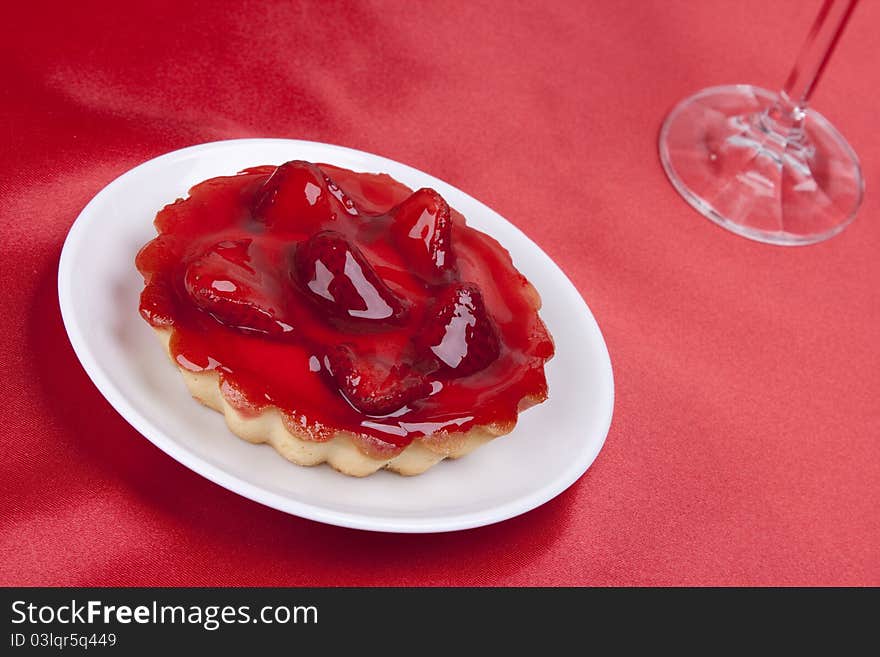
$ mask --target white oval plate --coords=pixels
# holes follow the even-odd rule
[[[395,161],[347,148],[313,142],[277,139],[244,139],[204,144],[178,150],[148,161],[117,178],[93,198],[70,229],[61,255],[58,281],[61,313],[73,348],[90,378],[115,409],[138,431],[173,458],[217,484],[260,503],[305,518],[341,526],[389,532],[441,532],[486,525],[524,513],[552,499],[579,478],[596,458],[609,428],[613,406],[613,380],[609,356],[601,332],[580,294],[554,262],[519,230],[485,205],[439,179]],[[523,413],[514,432],[489,443],[463,459],[442,462],[418,477],[403,477],[383,471],[363,479],[347,477],[324,465],[307,469],[287,462],[268,445],[252,445],[230,434],[221,415],[195,402],[137,309],[143,282],[133,263],[138,249],[156,234],[152,222],[157,211],[202,180],[262,164],[278,164],[294,159],[329,163],[354,170],[387,173],[412,188],[433,187],[475,227],[497,238],[511,252],[515,264],[537,288],[545,302],[541,314],[555,339],[557,354],[547,367],[550,400]]]

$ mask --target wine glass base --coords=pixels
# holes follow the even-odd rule
[[[679,103],[664,121],[659,138],[660,158],[667,175],[676,189],[698,212],[719,225],[746,238],[777,245],[805,245],[828,239],[845,228],[855,216],[862,199],[864,182],[856,155],[840,133],[820,114],[807,109],[800,132],[781,134],[773,121],[767,120],[767,110],[779,100],[778,94],[750,85],[732,85],[705,89]]]

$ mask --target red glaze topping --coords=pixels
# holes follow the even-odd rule
[[[360,446],[372,452],[398,451],[419,436],[460,432],[481,424],[512,425],[521,409],[547,398],[544,364],[553,354],[553,342],[537,313],[541,301],[529,282],[514,268],[507,251],[492,238],[468,226],[434,189],[411,190],[386,175],[357,173],[332,166],[296,161],[277,167],[254,167],[235,176],[214,178],[192,187],[190,195],[163,208],[154,220],[159,235],[141,250],[135,262],[146,283],[140,302],[141,315],[156,328],[173,328],[170,350],[178,365],[191,371],[217,370],[225,398],[242,413],[253,414],[270,405],[280,408],[286,423],[297,435],[327,441],[339,429],[355,433]]]

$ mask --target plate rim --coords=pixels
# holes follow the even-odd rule
[[[97,389],[129,425],[158,448],[193,472],[224,488],[253,501],[286,513],[318,522],[361,530],[397,533],[437,533],[463,530],[497,523],[531,511],[556,497],[577,481],[592,465],[604,445],[611,426],[615,402],[614,375],[608,347],[597,321],[581,293],[552,258],[515,225],[490,207],[453,185],[433,175],[392,159],[365,151],[323,142],[280,138],[248,138],[212,141],[189,146],[164,153],[128,169],[98,191],[81,210],[67,232],[59,260],[57,290],[63,325],[78,360]],[[499,505],[459,515],[423,520],[417,517],[395,518],[337,511],[289,497],[255,485],[209,462],[176,442],[157,427],[119,391],[99,365],[76,321],[70,289],[73,272],[73,258],[94,208],[129,178],[133,178],[170,160],[194,153],[227,147],[269,145],[313,148],[325,148],[355,157],[366,157],[380,164],[388,164],[419,176],[427,176],[443,183],[506,222],[529,246],[543,255],[547,262],[577,293],[591,329],[598,338],[605,386],[609,392],[600,424],[602,437],[577,456],[560,475],[531,493]]]

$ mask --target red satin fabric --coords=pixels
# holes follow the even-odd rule
[[[19,585],[585,585],[880,584],[880,163],[878,159],[876,33],[880,3],[861,3],[814,97],[814,104],[844,133],[861,157],[868,188],[858,219],[838,237],[814,247],[782,249],[738,239],[695,214],[670,187],[657,160],[656,137],[662,119],[675,102],[703,86],[744,81],[774,88],[782,82],[820,2],[630,0],[559,3],[260,2],[18,3],[4,7],[0,28],[3,80],[0,90],[0,351],[3,412],[0,478],[0,583]],[[61,325],[55,288],[58,256],[67,230],[87,201],[113,178],[148,158],[198,142],[254,136],[300,138],[341,144],[388,156],[427,171],[473,194],[519,226],[558,262],[585,296],[606,336],[616,376],[616,412],[605,447],[589,472],[561,496],[531,513],[494,526],[445,535],[400,536],[346,530],[288,516],[228,492],[176,463],[129,427],[97,392],[77,362]]]

